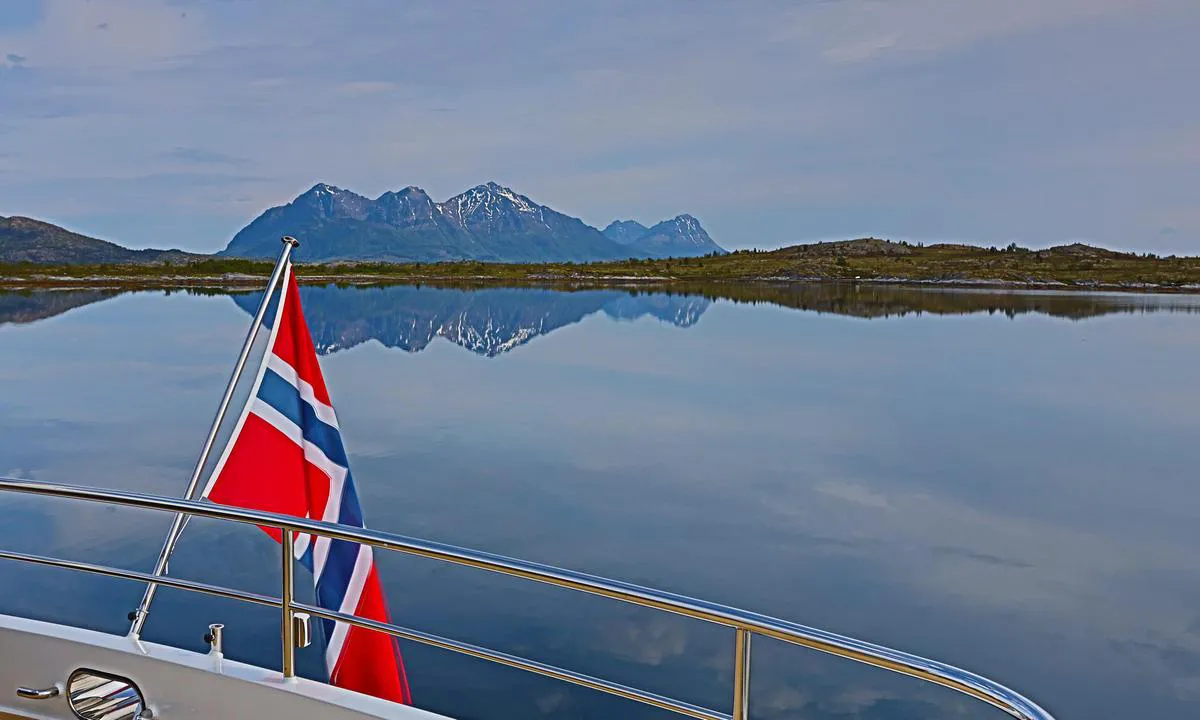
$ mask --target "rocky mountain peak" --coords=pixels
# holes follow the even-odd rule
[[[610,239],[622,245],[628,245],[634,242],[643,236],[648,232],[649,228],[634,220],[615,220],[603,229],[604,235]]]
[[[670,237],[673,245],[688,244],[703,248],[719,249],[695,217],[689,214],[681,214],[669,220],[661,222],[648,230],[647,235],[662,234]]]
[[[434,216],[440,214],[438,207],[424,190],[415,186],[409,186],[397,191],[388,191],[379,196],[370,206],[366,216],[366,220],[402,227],[410,225],[415,222],[431,220]]]
[[[531,216],[540,216],[542,207],[528,198],[494,182],[489,182],[474,187],[446,201],[442,206],[446,213],[462,223],[494,221],[504,214],[515,213]]]
[[[685,213],[660,222],[649,228],[630,220],[619,220],[609,224],[603,233],[611,240],[651,257],[687,257],[704,255],[715,252],[721,254],[727,252],[714,242],[694,216]]]
[[[397,197],[401,198],[408,197],[429,197],[427,193],[420,187],[414,185],[410,185],[395,191],[387,191],[374,201],[376,202],[391,197]]]
[[[364,219],[372,203],[369,199],[352,192],[322,182],[318,183],[295,199],[291,205],[308,210],[323,218],[341,218]]]

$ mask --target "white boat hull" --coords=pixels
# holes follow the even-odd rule
[[[209,655],[58,624],[0,615],[0,719],[73,720],[74,716],[61,689],[73,671],[83,668],[129,678],[141,691],[153,717],[168,720],[211,720],[215,718],[255,717],[260,720],[299,720],[305,718],[411,720],[448,720],[442,716],[301,678],[285,679],[281,673]],[[54,697],[38,700],[21,698],[16,695],[16,687],[49,688],[58,685],[61,691]]]

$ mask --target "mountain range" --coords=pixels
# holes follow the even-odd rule
[[[512,263],[581,262],[643,258],[688,257],[726,253],[706,232],[695,217],[684,213],[648,228],[632,220],[615,221],[603,231],[491,181],[439,203],[419,187],[411,186],[372,199],[320,182],[285,205],[269,208],[237,233],[217,256],[272,259],[279,254],[279,238],[288,234],[302,241],[295,258],[307,262],[350,261],[397,262],[431,262],[465,260]],[[46,222],[25,217],[0,217],[0,263],[89,264],[177,263],[206,257],[177,250],[133,249],[76,233]]]
[[[117,264],[181,262],[198,256],[178,250],[129,249],[113,243],[72,232],[50,223],[25,217],[0,217],[0,262],[55,264]]]
[[[285,205],[270,208],[237,233],[220,255],[237,257],[268,258],[278,255],[280,236],[293,235],[302,241],[296,257],[304,262],[362,260],[394,262],[431,262],[455,260],[474,260],[494,262],[582,262],[636,258],[697,256],[727,252],[713,241],[694,216],[683,214],[648,228],[633,221],[617,221],[602,231],[491,181],[474,187],[439,204],[419,187],[411,186],[370,198],[321,182]]]
[[[714,252],[723,255],[726,251],[714,242],[695,217],[686,213],[648,228],[635,221],[629,220],[614,221],[603,230],[605,236],[622,245],[631,248],[645,256],[655,258],[704,256]]]

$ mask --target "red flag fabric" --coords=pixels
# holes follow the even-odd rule
[[[276,310],[267,352],[248,401],[202,495],[218,503],[364,527],[362,513],[336,419],[311,337],[303,316],[297,283],[289,266]],[[378,621],[391,622],[370,546],[302,534],[295,539],[296,557],[313,573],[318,606]],[[411,704],[411,696],[401,656],[394,638],[383,633],[322,620],[327,642],[326,662],[331,684],[400,703]],[[265,529],[277,541],[281,541],[279,530]]]

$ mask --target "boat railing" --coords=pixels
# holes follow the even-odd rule
[[[217,504],[121,491],[0,477],[0,491],[64,498],[191,515],[281,530],[281,564],[283,581],[280,598],[199,582],[101,565],[0,550],[0,558],[149,583],[281,609],[281,666],[284,677],[295,676],[295,617],[298,612],[385,633],[392,636],[528,671],[702,720],[747,720],[749,713],[751,639],[755,636],[764,636],[905,675],[963,693],[1023,720],[1053,720],[1052,715],[1024,696],[992,680],[951,665],[857,639],[744,610],[575,571],[411,537]],[[296,601],[293,582],[293,551],[296,534],[322,536],[479,569],[583,592],[721,625],[735,630],[732,705],[728,713],[502,652],[400,626],[333,611]]]

